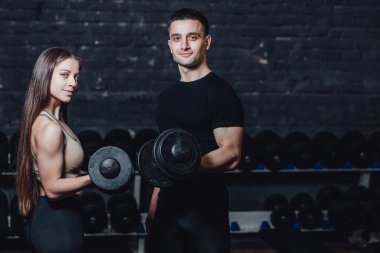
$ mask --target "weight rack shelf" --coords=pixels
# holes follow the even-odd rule
[[[341,173],[342,172],[347,173],[354,172],[352,173],[363,172],[373,172],[377,173],[380,172],[380,168],[338,168],[334,169],[322,168],[314,169],[316,168],[304,169],[299,169],[295,168],[293,169],[287,169],[276,171],[272,171],[268,169],[259,169],[248,171],[243,171],[239,170],[229,171],[225,172],[225,174],[250,174],[271,173],[275,173],[279,174],[284,173],[338,173],[336,172]],[[15,176],[17,172],[11,171],[2,171],[1,173],[0,171],[0,176]],[[81,171],[82,176],[89,173]],[[135,175],[139,175],[141,174],[137,171],[136,170]]]
[[[348,182],[359,183],[362,185],[368,184],[370,175],[379,175],[380,168],[349,168],[331,169],[319,168],[301,169],[294,168],[278,171],[273,171],[266,169],[246,171],[237,170],[230,172],[226,172],[226,177],[230,187],[237,185],[259,189],[258,187],[264,185],[284,187],[295,182],[297,183],[302,179],[306,179],[305,184],[316,183],[317,186],[320,182],[331,182],[344,183]],[[262,229],[272,229],[273,227],[270,221],[270,211],[249,210],[251,211],[230,211],[230,232],[232,237],[248,236],[256,237]],[[86,240],[99,240],[116,238],[116,240],[130,240],[137,241],[136,252],[143,252],[143,245],[146,235],[144,228],[141,232],[125,233],[120,233],[116,232],[108,225],[103,232],[93,234],[85,234]],[[347,238],[340,238],[342,236],[332,228],[318,228],[310,230],[300,229],[301,232],[315,234],[319,238],[323,238],[323,241],[344,241]],[[142,198],[140,192],[142,188],[142,179],[138,171],[136,171],[134,181],[133,189],[131,189],[139,205]],[[16,244],[24,239],[17,236],[8,236],[0,240],[0,244],[5,248],[8,243]],[[0,176],[4,176],[4,181],[11,181],[9,177],[14,177],[16,173],[13,171],[1,171]],[[146,213],[141,213],[141,222],[145,222]],[[140,223],[140,228],[145,226]],[[338,237],[338,240],[333,239]]]

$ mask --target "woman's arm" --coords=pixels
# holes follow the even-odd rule
[[[48,198],[53,199],[58,199],[75,193],[91,183],[89,175],[73,178],[62,178],[62,176],[64,165],[64,156],[63,152],[64,144],[64,139],[61,127],[47,119],[42,121],[39,125],[36,126],[34,138],[35,154],[37,158],[40,177],[43,189]]]

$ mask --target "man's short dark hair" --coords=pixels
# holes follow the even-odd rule
[[[180,20],[197,20],[202,24],[205,35],[206,37],[209,33],[209,29],[208,20],[205,15],[201,12],[197,10],[190,8],[183,8],[174,12],[170,18],[170,19],[167,26],[168,30],[170,29],[170,25],[175,21]]]

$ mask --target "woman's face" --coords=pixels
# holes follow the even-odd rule
[[[78,85],[79,69],[79,62],[73,58],[69,58],[64,60],[54,68],[50,84],[50,92],[52,99],[58,102],[66,103],[70,102],[72,97],[76,90]]]

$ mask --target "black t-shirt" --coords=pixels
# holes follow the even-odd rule
[[[215,73],[211,72],[203,78],[190,82],[176,82],[165,90],[159,96],[155,119],[160,131],[172,128],[178,128],[186,130],[194,136],[200,144],[202,155],[210,152],[218,148],[213,133],[213,129],[221,127],[226,127],[243,126],[244,122],[244,118],[242,106],[240,100],[229,83],[219,77]],[[214,198],[212,192],[217,191],[221,187],[225,188],[221,172],[220,174],[202,173],[189,180],[180,183],[167,189],[161,189],[161,192],[173,192],[170,194],[180,194],[187,199],[187,197],[200,197],[205,199]]]

